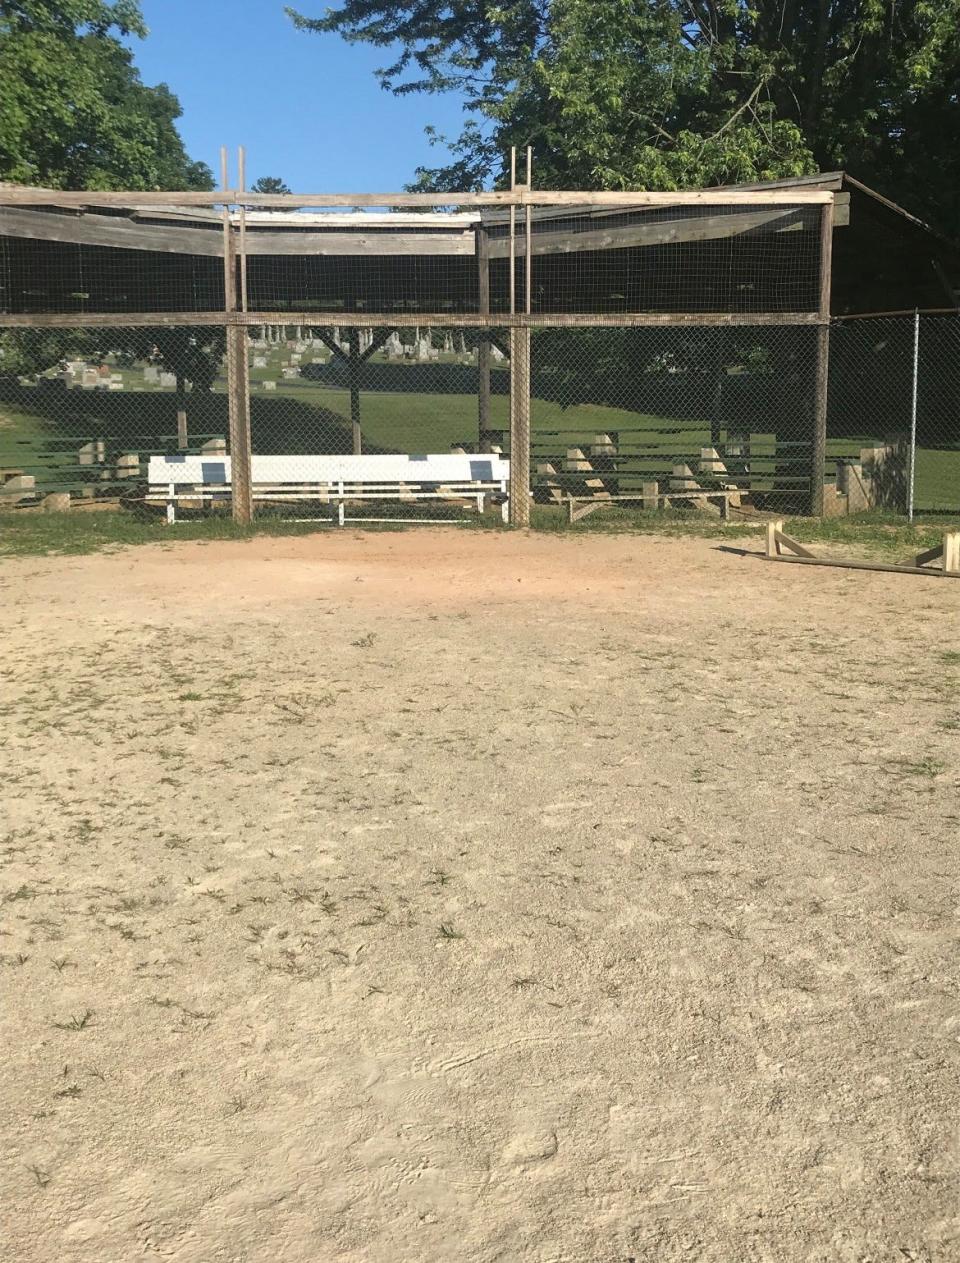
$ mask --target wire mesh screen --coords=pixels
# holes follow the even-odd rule
[[[396,520],[457,521],[480,515],[499,519],[506,496],[510,376],[507,340],[499,330],[417,326],[365,328],[344,325],[302,326],[267,325],[253,331],[250,346],[250,401],[256,512],[341,521]]]
[[[815,328],[766,326],[557,329],[536,330],[532,344],[532,451],[534,496],[541,504],[569,500],[623,500],[654,509],[669,503],[708,508],[710,492],[721,502],[804,512],[809,501],[812,474],[814,378],[817,364]]]
[[[536,313],[645,312],[800,312],[818,309],[820,207],[780,205],[693,205],[624,210],[580,208],[534,211],[532,225],[530,306]],[[509,311],[511,239],[508,221],[501,214],[485,217],[489,239],[492,311]],[[523,304],[526,296],[526,236],[521,216],[514,243],[515,293]]]
[[[537,313],[747,313],[810,312],[818,307],[819,205],[708,205],[609,209],[585,207],[532,210],[530,306]],[[443,315],[505,313],[511,310],[510,259],[514,256],[516,310],[526,308],[526,241],[521,210],[513,239],[504,214],[283,213],[249,214],[242,236],[234,213],[233,246],[244,255],[249,310],[267,313],[292,312]],[[84,212],[0,206],[0,313],[25,314],[212,312],[224,309],[223,224],[214,210],[129,210],[94,208]]]
[[[164,253],[139,249],[117,248],[0,236],[0,311],[15,314],[55,314],[223,311],[224,304],[223,258],[176,252]]]
[[[492,210],[303,210],[293,197],[275,212],[243,206],[122,205],[3,206],[0,190],[0,374],[17,422],[6,427],[7,463],[19,504],[61,485],[84,496],[120,495],[168,515],[232,509],[241,522],[254,512],[332,520],[500,520],[510,475],[511,379],[516,433],[525,434],[528,397],[533,435],[516,457],[524,494],[513,502],[519,521],[526,519],[526,457],[531,457],[531,492],[543,504],[618,498],[656,504],[682,502],[707,509],[716,501],[802,511],[811,503],[816,401],[816,314],[820,292],[820,203],[781,203],[770,193],[733,204],[559,205],[530,209],[529,258],[525,206]],[[528,367],[527,336],[510,331],[529,305],[535,324]],[[55,328],[64,317],[79,327]]]
[[[854,509],[883,508],[899,513],[906,511],[911,463],[914,477],[913,506],[918,513],[960,512],[960,315],[900,315],[837,321],[831,330],[827,457],[827,476],[842,494],[852,496]],[[908,450],[914,415],[914,385],[916,389],[916,451]]]
[[[119,499],[131,505],[144,501],[152,459],[168,457],[178,460],[192,453],[212,461],[229,453],[229,426],[223,362],[224,329],[180,326],[167,329],[114,329],[0,330],[0,505],[25,508],[51,494],[69,494],[74,502]]]

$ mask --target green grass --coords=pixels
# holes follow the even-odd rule
[[[65,514],[46,514],[34,511],[0,512],[0,556],[37,555],[78,555],[150,543],[171,545],[181,541],[249,540],[258,536],[301,535],[331,530],[328,524],[291,522],[278,518],[260,518],[250,527],[237,526],[226,516],[186,519],[169,528],[160,517],[145,518],[123,510],[77,511]],[[693,511],[674,510],[651,512],[626,507],[601,510],[569,527],[565,510],[536,505],[532,515],[532,529],[563,534],[625,533],[707,538],[717,540],[749,540],[748,548],[762,548],[759,528],[737,521],[726,523]],[[938,544],[951,523],[942,518],[917,520],[912,527],[899,519],[876,514],[822,521],[801,518],[788,519],[787,532],[802,542],[832,546],[856,554],[887,560],[908,560],[913,553]],[[468,521],[468,527],[493,529],[490,523]],[[391,523],[389,529],[403,529],[402,524]]]
[[[913,554],[941,543],[944,531],[960,528],[959,510],[955,519],[938,517],[916,519],[912,525],[898,517],[881,513],[865,513],[850,517],[821,520],[800,517],[786,518],[785,532],[799,541],[883,560],[910,561]],[[568,524],[566,511],[546,506],[535,506],[532,515],[533,529],[566,534],[625,533],[727,539],[748,537],[756,541],[757,550],[763,547],[760,527],[735,519],[725,522],[693,510],[676,509],[656,511],[646,511],[627,506],[600,510],[572,525]]]
[[[18,404],[0,404],[0,467],[34,472],[42,489],[77,489],[83,482],[65,427],[68,415],[77,445],[98,432],[106,433],[110,449],[126,450],[119,429],[139,432],[132,449],[145,452],[143,432],[175,434],[175,393],[144,384],[140,367],[120,369],[128,394],[97,395],[79,390],[38,394],[35,414]],[[634,490],[643,478],[663,476],[681,452],[694,459],[700,447],[710,444],[709,429],[702,424],[585,403],[565,409],[555,402],[534,398],[531,405],[535,464],[562,459],[567,447],[588,446],[597,432],[619,431],[621,452],[630,465],[620,475],[621,490]],[[268,353],[268,368],[251,370],[254,449],[266,453],[350,450],[350,403],[347,388],[303,378],[278,379],[275,391],[264,392],[259,383],[278,374],[285,348]],[[361,395],[361,425],[369,449],[415,452],[446,451],[454,444],[473,441],[477,427],[477,402],[473,394],[438,394],[366,390]],[[917,454],[916,505],[919,512],[960,509],[960,446],[956,450],[921,448]],[[755,490],[771,487],[776,441],[766,417],[756,417],[750,438]],[[226,432],[225,378],[220,378],[211,396],[187,403],[191,428],[202,434]],[[827,441],[828,463],[842,456],[851,457],[877,440],[865,434]],[[490,427],[506,431],[510,421],[507,395],[492,395]],[[790,486],[780,453],[777,486]],[[495,370],[502,382],[506,370]]]
[[[86,511],[78,510],[68,513],[49,514],[27,510],[0,513],[0,556],[56,554],[77,555],[141,544],[158,543],[170,544],[183,540],[246,540],[258,535],[297,535],[328,528],[310,523],[299,523],[267,518],[249,527],[237,525],[227,515],[180,521],[172,529],[159,517],[145,518],[123,510]]]

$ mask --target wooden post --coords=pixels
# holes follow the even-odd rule
[[[817,328],[816,384],[811,456],[810,516],[822,517],[824,508],[824,480],[826,445],[829,368],[832,256],[833,222],[833,201],[823,205],[821,210],[819,259],[820,277],[818,311],[820,322]]]
[[[361,368],[360,345],[360,329],[352,326],[348,332],[348,373],[352,430],[352,449],[354,456],[362,453],[362,441],[360,399],[360,374]]]
[[[509,249],[510,271],[509,280],[510,312],[512,316],[516,311],[516,201],[511,200],[510,208]],[[516,189],[516,148],[512,146],[510,175],[511,193],[514,194]]]
[[[768,558],[774,558],[780,555],[780,549],[777,536],[783,533],[784,522],[780,520],[768,522],[766,526],[766,532],[765,553]]]
[[[226,319],[227,394],[230,442],[232,517],[237,523],[248,524],[252,521],[252,461],[249,399],[248,346],[246,327],[230,324],[230,316],[237,311],[237,266],[234,234],[230,218],[230,207],[225,204],[223,210],[224,242],[224,292]],[[221,148],[221,188],[227,190],[227,166],[226,147]]]
[[[946,573],[953,574],[960,574],[960,532],[950,532],[945,534],[943,546],[943,568]]]
[[[524,281],[525,311],[528,316],[532,311],[532,282],[533,278],[532,267],[533,260],[532,227],[532,206],[528,200],[525,209],[525,276]],[[532,186],[532,146],[527,145],[526,154],[526,191],[529,196]]]
[[[227,385],[231,464],[232,512],[234,521],[244,524],[250,523],[253,515],[252,494],[252,459],[249,402],[249,383],[247,345],[247,331],[243,326],[230,326],[226,329],[227,371]]]
[[[485,330],[481,329],[478,346],[478,452],[490,451],[491,351],[491,342]],[[489,239],[486,230],[481,226],[476,229],[475,237],[478,272],[478,311],[481,316],[490,317],[490,284]]]
[[[528,527],[530,520],[530,328],[510,328],[511,365],[510,418],[510,521],[513,526]]]
[[[189,444],[188,437],[188,427],[186,406],[185,381],[184,377],[178,374],[176,378],[176,405],[178,448],[182,450],[187,448]]]

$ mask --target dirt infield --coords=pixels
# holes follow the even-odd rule
[[[153,1257],[184,1263],[716,1260],[935,1260],[960,1258],[960,1173],[957,909],[960,710],[960,583],[773,565],[702,540],[413,532],[158,546],[79,558],[7,560],[0,567],[4,619],[0,942],[2,1005],[2,1259],[111,1263]]]

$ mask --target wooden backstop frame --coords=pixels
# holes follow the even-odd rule
[[[94,192],[0,186],[0,207],[112,208],[131,209],[209,207],[223,212],[224,311],[189,312],[0,314],[0,329],[214,326],[225,327],[234,520],[244,524],[252,521],[251,438],[247,331],[250,327],[331,322],[353,331],[351,348],[361,328],[436,325],[452,328],[508,331],[511,355],[510,429],[512,469],[509,518],[516,527],[530,525],[530,333],[533,328],[810,326],[817,328],[816,380],[813,412],[810,503],[812,516],[822,515],[828,378],[831,262],[835,191],[802,189],[736,190],[691,190],[678,192],[552,191],[532,189],[532,158],[528,149],[526,182],[516,181],[516,154],[511,154],[511,187],[505,190],[444,193],[263,194],[244,191],[244,150],[239,151],[237,187],[229,187],[226,150],[221,150],[221,188],[214,192]],[[810,311],[734,313],[730,312],[532,313],[532,213],[534,207],[606,207],[628,209],[703,206],[820,206],[818,307]],[[510,211],[510,312],[490,312],[489,243],[484,227],[476,228],[479,303],[477,313],[429,312],[404,313],[344,311],[268,312],[248,311],[246,271],[246,209],[301,209],[308,208],[499,208]],[[481,447],[490,439],[490,373],[492,336],[479,338],[478,440]],[[525,211],[523,311],[516,310],[517,237],[515,211]],[[355,451],[360,444],[359,418],[352,416]]]

